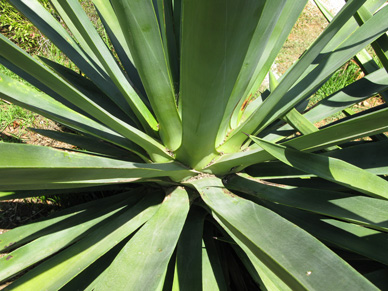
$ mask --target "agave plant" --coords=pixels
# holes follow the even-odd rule
[[[72,129],[72,133],[35,130],[40,134],[75,145],[79,150],[69,151],[33,145],[0,143],[0,196],[2,200],[52,194],[82,193],[104,191],[106,197],[59,211],[46,219],[16,228],[0,236],[0,282],[13,281],[5,290],[340,290],[374,290],[387,287],[388,241],[388,141],[384,132],[388,131],[388,110],[385,104],[356,113],[347,108],[381,92],[382,99],[387,100],[388,76],[387,53],[388,7],[378,10],[385,0],[349,0],[324,31],[292,67],[277,80],[271,72],[269,89],[263,89],[262,83],[307,1],[265,0],[93,0],[109,39],[108,44],[103,41],[77,0],[50,0],[66,27],[41,6],[38,0],[8,0],[73,61],[78,69],[74,71],[50,60],[31,57],[0,34],[0,62],[40,90],[35,89],[4,75],[0,75],[0,97],[51,119]],[[380,69],[365,52],[357,58],[366,73],[364,77],[320,101],[312,108],[306,108],[309,99],[335,71],[370,44],[385,67]],[[346,116],[330,123],[326,118],[338,112],[345,112]],[[325,125],[319,128],[313,124],[326,119]]]

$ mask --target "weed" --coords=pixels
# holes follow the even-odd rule
[[[359,79],[362,75],[362,72],[358,66],[358,65],[351,61],[347,63],[332,75],[327,81],[310,99],[308,107],[311,107],[318,102],[328,96],[334,93]]]
[[[11,125],[15,127],[28,127],[32,125],[35,119],[36,114],[33,113],[29,111],[18,106],[12,104],[8,104],[3,101],[0,101],[0,117],[1,131],[2,131],[7,127]]]

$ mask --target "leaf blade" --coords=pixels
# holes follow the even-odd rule
[[[252,140],[271,154],[283,162],[302,171],[314,174],[320,177],[333,182],[361,192],[370,196],[379,198],[388,199],[388,182],[381,178],[369,172],[365,171],[360,168],[341,160],[321,155],[308,153],[299,151],[279,145],[276,145],[251,136]],[[309,160],[309,164],[305,162]]]
[[[236,243],[242,240],[241,249],[248,249],[269,268],[293,290],[320,290],[348,288],[352,285],[356,288],[376,289],[373,285],[319,241],[304,231],[268,209],[230,193],[224,193],[221,181],[210,178],[192,182],[205,202],[213,211],[213,215],[221,224],[225,225],[225,229],[232,238],[237,237]],[[276,228],[280,231],[272,231]],[[293,251],[289,252],[290,246]]]

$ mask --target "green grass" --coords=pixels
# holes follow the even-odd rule
[[[33,53],[40,47],[40,43],[42,38],[39,32],[29,20],[28,20],[22,15],[10,4],[6,1],[0,1],[0,32],[16,43],[22,48],[28,52]],[[48,0],[39,0],[46,8],[50,9],[50,6]]]
[[[354,82],[359,78],[362,73],[358,65],[351,61],[346,64],[339,70],[333,74],[327,82],[311,97],[308,107],[311,107],[321,100],[343,88],[348,85]]]
[[[307,108],[311,108],[312,107],[321,100],[340,90],[350,84],[354,82],[361,77],[363,73],[357,64],[353,61],[349,61],[331,76],[326,82],[310,99]],[[341,111],[333,115],[320,122],[319,127],[324,125],[335,121],[345,117],[347,115]],[[360,111],[355,107],[358,105],[354,105],[350,107],[350,111]]]
[[[11,104],[6,104],[5,102],[1,101],[0,102],[0,108],[1,106],[0,116],[1,128],[2,130],[14,122],[18,122],[20,126],[27,127],[32,125],[34,121],[36,114],[33,113],[27,110],[15,105]],[[3,107],[7,109],[3,111]]]
[[[40,56],[47,58],[76,71],[78,70],[74,63],[70,61],[68,57],[52,43],[42,35],[39,32],[30,22],[9,4],[1,0],[0,5],[0,32],[13,41],[20,47],[28,52],[36,58]],[[6,103],[0,99],[0,133],[2,133],[10,125],[20,126],[19,132],[23,132],[23,128],[33,126],[35,121],[36,115],[25,109],[13,104]],[[82,0],[82,4],[88,12],[90,18],[105,41],[108,39],[104,29],[91,1],[89,0]],[[11,77],[20,81],[30,86],[30,84],[0,64],[0,73]],[[8,137],[4,134],[0,134],[0,141],[5,141],[9,142],[16,141],[21,135]],[[46,8],[55,13],[53,9],[48,2],[48,0],[39,0]]]

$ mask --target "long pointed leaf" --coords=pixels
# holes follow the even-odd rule
[[[161,195],[151,195],[144,198],[138,203],[134,207],[130,207],[124,211],[120,212],[116,216],[97,228],[86,237],[66,250],[53,257],[30,272],[18,279],[13,284],[9,286],[13,290],[33,290],[37,289],[52,290],[57,290],[68,282],[76,275],[121,241],[127,237],[153,216],[160,206],[161,199]],[[50,280],[54,276],[59,280]]]
[[[322,153],[322,155],[336,158],[347,162],[377,175],[388,175],[388,155],[386,151],[388,143],[388,141],[380,141],[378,142],[371,142],[360,144],[356,144],[353,146],[347,147],[340,150]],[[262,163],[250,166],[245,170],[249,175],[254,177],[263,179],[280,178],[289,178],[305,176],[313,176],[313,175],[291,167],[281,162],[272,162],[268,163]]]
[[[139,163],[134,163],[77,153],[66,152],[40,146],[17,144],[0,143],[0,150],[8,153],[0,161],[0,179],[1,189],[14,190],[21,190],[27,186],[34,186],[35,189],[43,189],[49,185],[55,189],[55,184],[77,182],[81,183],[85,181],[99,183],[118,181],[127,182],[144,178],[183,175],[183,176],[190,175],[191,171],[185,169],[184,167],[174,163],[151,164]]]
[[[88,231],[106,219],[111,219],[117,213],[125,208],[127,202],[130,204],[139,200],[141,196],[132,194],[128,200],[128,198],[118,202],[119,203],[112,204],[98,208],[94,211],[86,211],[80,215],[75,216],[76,219],[69,220],[61,225],[63,229],[45,236],[42,236],[36,240],[14,251],[7,254],[7,257],[11,256],[12,260],[5,257],[0,258],[0,262],[2,266],[0,273],[0,282],[12,275],[18,273],[24,269],[52,255],[73,243],[85,237]]]
[[[158,211],[135,235],[128,243],[119,254],[103,276],[99,281],[95,289],[102,290],[112,289],[115,290],[155,290],[163,283],[166,270],[171,256],[176,246],[186,218],[189,208],[189,197],[187,193],[184,189],[176,188],[166,197]]]
[[[380,133],[388,130],[388,125],[387,121],[388,113],[388,109],[383,106],[379,110],[373,109],[371,113],[361,115],[349,120],[333,125],[321,130],[286,141],[281,145],[290,147],[298,150],[315,151],[356,139]],[[271,155],[261,149],[258,145],[254,144],[250,150],[222,156],[222,157],[204,170],[208,172],[219,174],[225,174],[232,170],[239,171],[248,166],[273,159]]]
[[[223,225],[225,229],[232,238],[236,237],[241,242],[240,248],[249,250],[293,290],[328,290],[356,289],[377,290],[371,283],[325,246],[309,234],[275,213],[250,201],[245,200],[231,193],[224,193],[222,183],[218,180],[210,178],[192,182],[200,193],[205,202],[213,211],[213,217]]]
[[[231,118],[233,111],[241,108],[241,102],[246,100],[246,96],[243,95],[246,90],[252,78],[254,78],[254,74],[260,60],[266,52],[272,50],[267,47],[271,45],[271,37],[277,38],[284,32],[285,26],[290,26],[292,19],[287,23],[281,23],[284,19],[281,18],[287,9],[287,13],[292,13],[289,8],[286,1],[263,1],[259,11],[255,13],[261,14],[261,16],[254,33],[246,55],[244,61],[244,66],[242,66],[225,110],[219,131],[218,136],[216,142],[216,146],[223,142],[229,126],[229,122],[234,122],[233,117]],[[305,1],[299,1],[297,5],[293,5],[293,9],[297,9],[301,7],[299,3],[303,3]],[[282,30],[276,29],[282,24],[283,24]]]
[[[353,165],[337,159],[321,155],[302,152],[283,146],[274,144],[252,137],[251,137],[253,141],[259,144],[264,149],[283,162],[300,170],[317,175],[317,176],[361,192],[374,197],[383,198],[388,199],[388,182],[377,176]]]
[[[294,223],[322,241],[333,246],[356,253],[387,265],[388,257],[387,246],[386,242],[388,238],[388,234],[357,225],[341,221],[335,219],[331,219],[292,208],[274,204],[267,203],[264,205],[276,212],[288,220]]]
[[[238,191],[272,202],[313,212],[362,225],[382,231],[388,232],[388,214],[385,209],[388,209],[388,201],[384,201],[369,197],[345,194],[338,192],[323,190],[298,187],[299,188],[286,189],[279,187],[271,186],[236,176],[228,178],[226,185],[229,189]]]
[[[87,151],[86,154],[99,154],[106,157],[135,162],[142,162],[141,160],[127,151],[124,150],[111,144],[95,138],[93,136],[76,134],[70,133],[47,130],[37,129],[29,129],[35,132],[44,136],[73,145],[79,148],[81,148],[80,152]]]
[[[341,27],[365,1],[348,1],[341,13],[339,13],[321,36],[316,41],[280,83],[276,89],[257,110],[260,110],[260,114],[252,114],[250,118],[241,125],[232,139],[232,134],[227,142],[222,148],[226,150],[229,146],[227,144],[232,148],[241,143],[245,138],[242,132],[254,132],[258,127],[261,130],[267,125],[283,115],[300,102],[305,95],[319,85],[339,67],[350,58],[388,29],[388,22],[381,12],[369,20],[368,25],[362,26],[354,33],[338,48],[333,52],[326,55],[324,61],[320,61],[319,65],[310,73],[293,87],[292,87],[303,72],[312,63],[322,50],[336,34]]]
[[[215,154],[215,138],[236,79],[241,69],[256,26],[259,20],[262,3],[250,0],[242,2],[229,0],[224,2],[200,0],[183,2],[182,29],[181,68],[181,88],[183,135],[182,146],[177,154],[179,158],[194,168],[201,168],[210,162]]]
[[[151,104],[159,123],[159,127],[161,138],[169,149],[174,151],[180,146],[181,142],[182,127],[176,104],[175,95],[171,77],[171,73],[166,60],[168,54],[164,50],[159,28],[152,1],[131,1],[115,0],[111,2],[116,11],[119,22],[134,60],[135,65],[138,71]]]
[[[130,151],[135,153],[147,161],[146,152],[141,148],[127,139],[101,124],[68,108],[59,102],[42,93],[32,89],[26,85],[0,73],[0,95],[2,99],[7,100],[22,107],[33,111],[55,121],[77,130],[87,133],[96,137],[113,143]]]
[[[150,155],[157,159],[166,160],[171,160],[171,157],[166,153],[165,149],[162,145],[152,138],[138,129],[134,128],[112,115],[103,108],[88,98],[75,88],[71,86],[61,78],[23,51],[10,41],[0,34],[0,55],[6,58],[17,66],[25,68],[27,72],[56,92],[61,95],[69,101],[75,104],[83,110],[94,116],[94,117],[129,139],[138,144],[148,151]]]
[[[202,265],[202,237],[204,220],[207,213],[203,210],[194,207],[189,214],[179,240],[177,248],[177,254],[175,270],[173,290],[201,290],[202,286],[202,271],[201,273]]]
[[[53,0],[52,2],[56,8],[60,13],[68,25],[71,24],[70,29],[78,32],[78,39],[84,40],[85,44],[93,53],[102,65],[113,82],[120,91],[136,116],[147,132],[151,134],[153,130],[157,130],[156,127],[157,122],[149,110],[142,101],[135,90],[130,84],[111,53],[105,44],[88,18],[79,1],[75,1],[71,0],[67,1],[61,1]]]
[[[84,52],[67,32],[63,26],[58,22],[54,18],[37,0],[10,0],[11,3],[20,11],[44,34],[82,70],[102,91],[128,113],[132,112],[129,105],[106,73],[102,66],[94,56],[94,54],[90,55],[86,55]]]

